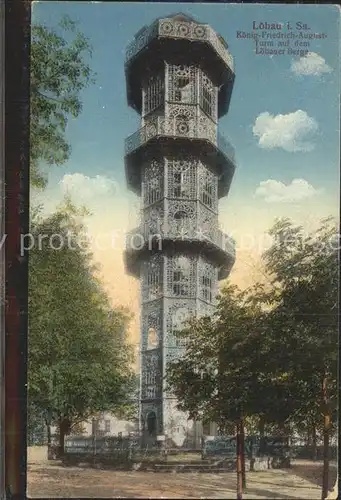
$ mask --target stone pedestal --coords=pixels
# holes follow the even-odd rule
[[[261,471],[268,470],[269,468],[269,461],[268,457],[256,457],[251,460],[251,471]]]

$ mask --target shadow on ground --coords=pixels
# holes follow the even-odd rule
[[[63,467],[55,461],[55,466],[29,466],[28,473],[28,493],[30,497],[75,498],[111,498],[115,497],[128,498],[184,498],[191,499],[195,498],[216,499],[220,498],[231,499],[235,498],[236,477],[235,473],[214,474],[210,473],[178,474],[167,473],[112,471],[87,467],[81,468]],[[302,472],[307,476],[307,467],[296,467],[288,471],[274,471],[267,473],[248,473],[247,478],[248,487],[245,491],[245,498],[255,498],[291,500],[301,498],[320,499],[320,488],[308,479],[305,486]],[[317,463],[313,468],[315,472],[314,477],[320,473],[320,468]],[[302,473],[297,475],[297,470]]]
[[[294,462],[291,468],[292,473],[299,477],[308,481],[319,487],[322,487],[323,463],[319,461],[320,462],[314,462],[310,461],[305,463],[297,461],[298,462]],[[330,490],[334,487],[337,475],[337,467],[336,463],[330,463],[329,470],[329,488]]]
[[[256,495],[264,498],[265,499],[269,498],[272,499],[280,499],[282,500],[293,499],[297,500],[298,496],[290,496],[286,494],[280,493],[276,493],[272,491],[256,488],[248,488],[245,490],[245,494],[250,495]]]

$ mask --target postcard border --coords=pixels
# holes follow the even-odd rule
[[[7,498],[26,498],[26,478],[27,452],[26,448],[27,388],[28,273],[28,258],[27,251],[21,252],[21,236],[29,231],[29,89],[30,69],[29,65],[31,2],[27,0],[15,2],[5,2],[5,90],[5,126],[5,232],[6,236],[5,257],[6,294],[5,317],[5,489]]]

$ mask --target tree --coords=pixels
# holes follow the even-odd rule
[[[78,30],[75,22],[65,16],[58,25],[60,33],[41,24],[33,25],[31,31],[31,59],[30,70],[31,74],[30,93],[30,160],[31,170],[30,177],[32,186],[41,188],[45,187],[47,180],[40,168],[40,162],[44,162],[49,165],[62,165],[69,157],[71,148],[66,139],[65,134],[67,124],[70,116],[76,118],[82,110],[81,91],[94,81],[94,76],[88,63],[92,50],[88,39]]]
[[[186,342],[184,356],[169,365],[166,378],[171,389],[178,400],[178,408],[189,413],[189,417],[203,422],[214,421],[219,425],[220,432],[228,434],[232,423],[237,436],[237,457],[238,495],[241,495],[242,489],[246,487],[244,431],[245,421],[256,413],[258,401],[254,392],[257,385],[257,375],[250,370],[249,360],[255,351],[255,342],[262,333],[262,311],[258,306],[249,301],[247,295],[234,286],[226,286],[219,298],[216,314],[212,317],[192,318],[181,332],[176,334]]]
[[[336,227],[331,219],[325,219],[315,233],[305,234],[302,228],[285,219],[277,222],[269,232],[275,242],[262,258],[269,278],[269,283],[257,283],[248,290],[241,292],[234,287],[227,286],[219,298],[215,318],[192,319],[179,335],[187,339],[184,357],[170,365],[167,376],[168,383],[179,401],[179,408],[189,412],[190,416],[211,419],[220,423],[222,430],[227,421],[248,417],[258,417],[263,428],[265,423],[277,423],[283,432],[288,432],[287,425],[313,421],[316,428],[324,413],[324,433],[327,446],[331,422],[336,413],[337,348],[338,314],[337,304],[338,290],[338,244]]]
[[[29,339],[28,392],[30,401],[43,412],[47,425],[56,424],[59,430],[61,454],[64,449],[64,438],[73,426],[101,411],[120,411],[129,405],[129,395],[133,387],[134,378],[131,370],[132,350],[126,340],[126,328],[130,318],[126,310],[112,310],[109,300],[95,276],[96,269],[93,263],[84,229],[78,219],[82,214],[68,200],[65,205],[47,219],[37,215],[31,223],[31,231],[35,243],[30,252],[29,315]]]
[[[321,221],[320,226],[314,234],[305,234],[302,227],[295,226],[287,219],[278,221],[272,229],[270,234],[275,238],[275,243],[264,256],[269,270],[273,277],[273,283],[278,291],[276,304],[271,315],[276,324],[281,325],[281,343],[285,343],[287,352],[291,353],[292,372],[300,389],[298,396],[301,404],[293,417],[302,424],[308,418],[315,432],[323,416],[324,458],[324,470],[322,498],[326,497],[328,489],[328,473],[329,439],[337,411],[337,368],[338,352],[337,348],[339,311],[338,306],[338,286],[339,276],[338,263],[339,237],[336,222],[332,217]]]
[[[242,414],[244,419],[264,415],[267,421],[275,420],[280,412],[284,412],[282,401],[283,397],[283,380],[276,370],[276,362],[271,355],[273,346],[269,336],[267,314],[262,311],[261,304],[252,300],[248,291],[241,292],[237,287],[229,285],[223,289],[218,300],[216,314],[212,317],[192,318],[184,329],[176,334],[186,339],[184,356],[168,366],[167,380],[179,403],[179,408],[189,412],[191,418],[198,418],[217,422],[222,432],[233,421],[239,420]],[[289,412],[290,402],[288,407],[284,411]]]

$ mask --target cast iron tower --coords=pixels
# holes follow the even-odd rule
[[[233,61],[225,41],[209,25],[200,23],[187,15],[177,14],[156,21],[140,30],[127,49],[125,66],[128,104],[141,115],[141,129],[126,139],[125,148],[126,177],[129,188],[141,197],[141,225],[127,236],[125,256],[127,272],[140,279],[141,285],[141,389],[140,414],[144,427],[150,435],[165,434],[180,446],[186,435],[188,423],[187,416],[176,409],[176,401],[166,390],[163,378],[169,361],[180,356],[184,348],[174,334],[189,315],[207,315],[214,310],[218,281],[227,277],[235,260],[234,242],[218,228],[218,199],[227,196],[235,168],[234,149],[218,132],[218,119],[227,113],[234,81]]]

